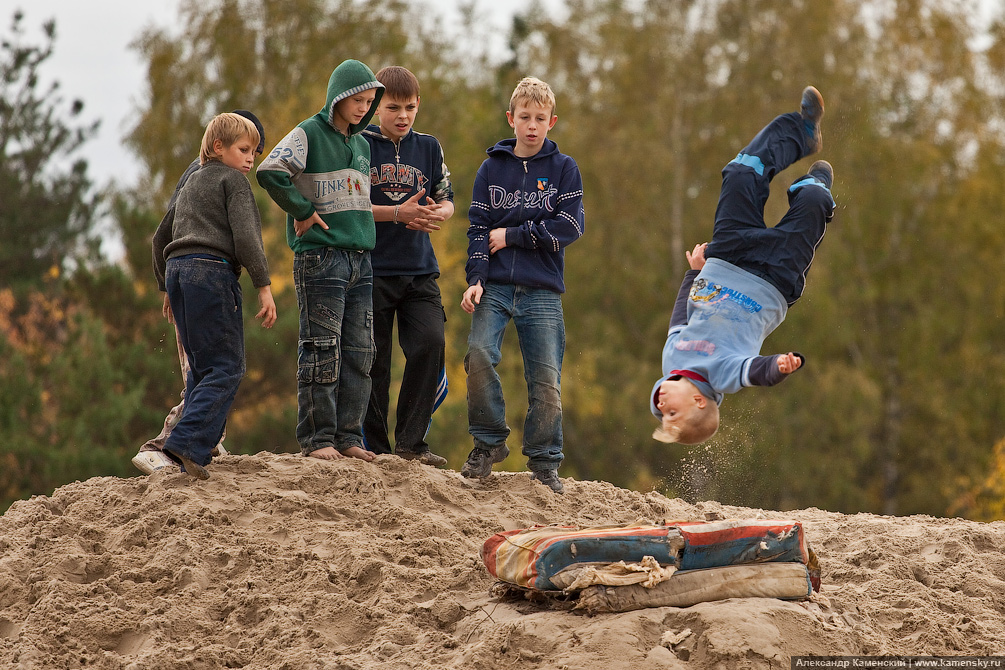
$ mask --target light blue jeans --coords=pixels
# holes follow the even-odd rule
[[[467,375],[467,389],[469,432],[473,438],[475,448],[489,450],[504,444],[510,433],[506,418],[503,390],[496,368],[501,359],[501,348],[505,330],[511,318],[515,324],[528,388],[529,405],[524,426],[523,454],[528,458],[528,468],[533,471],[558,469],[563,459],[562,407],[561,402],[561,370],[565,346],[565,331],[561,295],[552,291],[505,284],[488,284],[474,312],[464,364]]]
[[[372,269],[369,252],[330,248],[321,248],[294,254],[294,279],[299,309],[298,379],[298,417],[296,437],[304,455],[325,447],[333,447],[340,451],[363,445],[362,422],[371,392],[370,372],[375,350],[372,332]]]

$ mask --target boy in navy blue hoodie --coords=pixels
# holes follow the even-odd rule
[[[528,386],[529,406],[524,426],[523,451],[533,478],[560,494],[564,489],[557,472],[563,458],[562,411],[560,386],[565,334],[561,295],[564,291],[564,249],[582,236],[585,226],[582,179],[576,161],[561,153],[547,134],[556,122],[554,93],[546,83],[530,76],[518,82],[505,115],[516,136],[493,145],[476,175],[469,214],[467,284],[461,305],[473,317],[464,364],[467,375],[468,419],[474,447],[461,471],[465,477],[487,478],[493,466],[510,454],[506,442],[509,432],[501,383],[497,371],[504,332],[511,318],[515,323]]]
[[[370,373],[372,388],[363,426],[367,448],[378,454],[392,453],[388,433],[388,415],[394,321],[397,317],[398,337],[405,361],[397,404],[394,453],[400,457],[434,466],[445,466],[448,460],[432,452],[424,440],[433,412],[446,394],[444,312],[438,283],[439,268],[430,237],[454,212],[452,187],[441,146],[434,136],[416,132],[412,127],[419,108],[419,82],[413,73],[401,66],[387,66],[378,71],[375,78],[386,87],[376,111],[378,125],[371,125],[362,133],[371,147],[371,204],[376,226],[376,243],[371,255],[373,271],[373,332],[376,354]]]
[[[830,191],[834,172],[827,161],[817,161],[788,188],[789,210],[775,226],[768,229],[762,217],[773,177],[793,163],[822,149],[821,121],[824,111],[823,98],[811,85],[803,90],[800,111],[776,116],[722,171],[722,183],[711,243],[698,245],[686,254],[690,266],[676,299],[662,358],[662,375],[650,395],[651,411],[662,423],[653,436],[662,442],[699,443],[714,435],[719,425],[718,407],[725,395],[749,386],[776,385],[804,364],[803,356],[794,352],[765,356],[758,355],[762,342],[784,319],[788,309],[803,293],[806,275],[836,207]]]

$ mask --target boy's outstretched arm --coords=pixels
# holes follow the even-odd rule
[[[796,351],[787,353],[769,356],[759,356],[751,359],[747,374],[747,379],[743,386],[773,386],[785,380],[788,375],[801,368],[805,362],[805,357]]]

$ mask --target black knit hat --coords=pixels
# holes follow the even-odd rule
[[[256,127],[259,133],[260,140],[255,153],[259,154],[263,152],[266,142],[264,129],[258,118],[251,112],[247,110],[237,109],[232,112],[250,120]]]

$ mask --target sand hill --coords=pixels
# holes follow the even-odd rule
[[[370,464],[352,460],[322,462],[293,455],[265,454],[217,458],[209,481],[199,482],[179,474],[93,479],[64,486],[52,494],[15,503],[0,519],[0,667],[22,670],[89,668],[115,670],[244,668],[250,670],[488,669],[689,669],[789,668],[793,655],[1005,655],[1005,521],[988,524],[956,519],[838,514],[815,509],[775,512],[685,501],[623,490],[602,482],[566,480],[566,495],[556,496],[523,473],[498,473],[485,484],[471,483],[452,470],[437,470],[387,455]],[[499,530],[562,522],[593,525],[667,519],[704,519],[708,514],[737,518],[794,518],[802,522],[823,566],[823,590],[813,601],[801,603],[767,599],[740,599],[593,616],[496,598],[478,553],[483,541]]]

